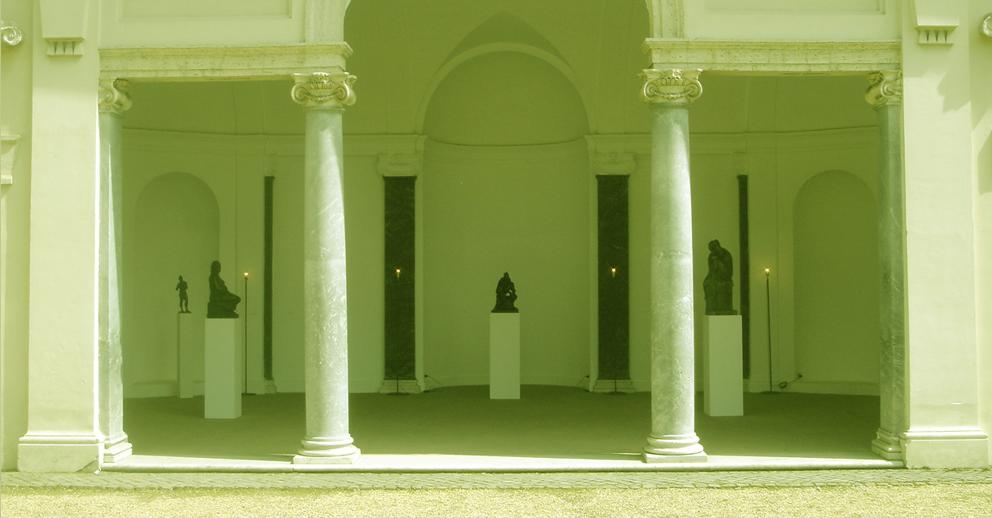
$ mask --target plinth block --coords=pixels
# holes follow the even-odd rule
[[[203,316],[195,316],[191,313],[177,313],[178,325],[178,390],[180,398],[189,398],[203,394],[204,352],[203,353],[204,334],[199,330],[204,329]]]
[[[706,315],[703,322],[704,368],[704,413],[709,416],[743,416],[742,333],[742,317],[738,315]]]
[[[520,399],[520,313],[490,313],[489,337],[490,379],[490,399]]]
[[[215,318],[207,318],[205,322],[204,355],[204,417],[210,419],[231,419],[240,417],[242,409],[241,401],[242,387],[240,374],[239,351],[242,346],[241,335],[242,324],[240,318],[225,319]]]

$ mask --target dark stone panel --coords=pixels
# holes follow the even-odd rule
[[[415,177],[386,177],[384,186],[385,198],[385,233],[384,267],[385,283],[385,379],[415,379]]]
[[[747,175],[738,175],[739,205],[739,241],[740,245],[739,256],[740,309],[742,318],[743,377],[748,380],[750,373],[750,307],[749,276],[750,272],[749,259],[749,250],[748,179]]]
[[[629,379],[629,280],[628,271],[629,245],[628,224],[628,177],[623,175],[597,175],[598,191],[598,279],[599,367],[598,378],[603,379]]]
[[[272,275],[273,253],[273,202],[275,177],[267,175],[264,179],[264,250],[263,255],[264,259],[263,274],[263,368],[265,380],[273,380],[272,321],[273,310],[272,305]]]

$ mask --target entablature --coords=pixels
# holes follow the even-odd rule
[[[818,75],[865,73],[883,70],[901,69],[901,45],[899,41],[820,41],[816,42],[784,41],[685,40],[679,39],[650,38],[643,43],[643,50],[649,54],[654,69],[701,69],[708,73],[745,74],[785,74]]]
[[[353,53],[351,47],[345,42],[330,43],[262,46],[171,47],[105,48],[99,50],[101,62],[101,76],[105,78],[126,78],[134,82],[148,81],[248,80],[281,79],[290,80],[294,74],[308,74],[333,71],[344,71],[347,58]]]

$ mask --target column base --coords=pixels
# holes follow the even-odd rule
[[[353,443],[353,439],[349,436],[345,439],[334,439],[312,438],[305,439],[302,443],[302,447],[298,454],[293,457],[293,464],[354,464],[360,456],[360,450]]]
[[[626,379],[597,379],[591,388],[591,392],[598,393],[612,394],[613,393],[631,393],[635,392],[632,380]]]
[[[643,451],[644,461],[648,463],[679,462],[705,462],[707,458],[699,439],[695,434],[681,434],[679,435],[649,436],[645,447]]]
[[[903,452],[900,439],[895,435],[884,429],[879,428],[876,433],[876,439],[873,440],[871,446],[873,452],[886,460],[903,460]]]
[[[907,468],[966,468],[989,467],[989,438],[985,432],[977,428],[961,428],[949,430],[909,430],[902,435],[902,448],[904,452],[904,461]]]
[[[133,452],[133,447],[126,434],[122,434],[120,437],[110,440],[105,441],[103,450],[102,463],[107,464],[117,463],[131,456]]]
[[[19,439],[17,470],[23,472],[98,472],[104,439],[98,435],[51,434],[29,433]]]
[[[403,379],[397,380],[394,379],[390,380],[384,380],[379,391],[380,394],[418,394],[422,393],[422,388],[416,379]]]

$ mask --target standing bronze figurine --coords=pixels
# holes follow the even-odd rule
[[[710,253],[708,260],[709,271],[703,282],[705,299],[705,314],[710,315],[733,315],[738,313],[732,308],[733,268],[732,258],[730,252],[722,248],[718,240],[711,240],[708,245]]]
[[[505,272],[498,282],[496,290],[496,303],[492,311],[494,313],[517,313],[520,311],[513,305],[517,298],[515,286],[507,272]]]
[[[190,313],[188,306],[188,283],[183,279],[182,275],[179,275],[177,284],[175,288],[179,295],[179,313]]]
[[[241,300],[239,296],[228,291],[224,282],[220,277],[221,265],[219,261],[216,260],[211,263],[211,272],[209,278],[210,295],[208,304],[207,315],[208,318],[238,318],[238,314],[234,311]]]

